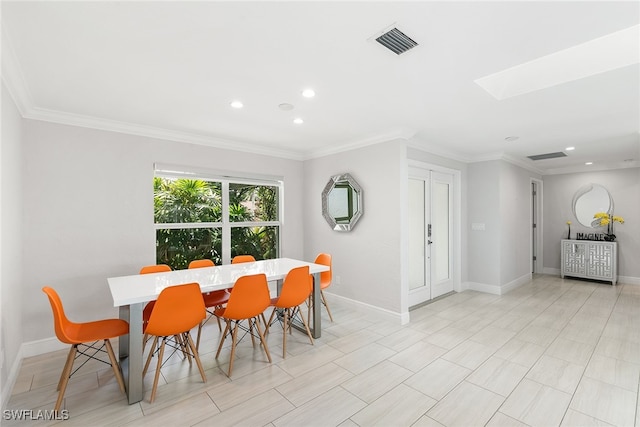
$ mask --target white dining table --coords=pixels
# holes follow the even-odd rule
[[[143,309],[147,302],[155,300],[163,289],[172,286],[189,283],[199,283],[202,292],[232,288],[236,280],[242,276],[265,273],[268,281],[278,281],[278,289],[280,289],[282,281],[290,270],[302,266],[309,266],[310,273],[314,277],[312,294],[313,304],[312,317],[310,327],[313,337],[318,339],[321,335],[321,320],[320,273],[328,271],[329,266],[288,258],[275,259],[194,269],[175,270],[168,272],[132,275],[108,278],[108,282],[115,306],[119,308],[119,317],[129,322],[129,334],[119,337],[119,355],[121,368],[123,372],[129,404],[141,401],[144,395],[143,386]]]

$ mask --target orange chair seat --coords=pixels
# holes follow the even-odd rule
[[[129,326],[126,321],[119,319],[108,319],[104,320],[94,321],[83,323],[69,323],[65,329],[66,340],[64,342],[68,344],[78,344],[118,337],[129,333]]]
[[[203,293],[203,297],[205,305],[207,308],[220,306],[227,303],[229,299],[230,294],[225,290],[218,290],[220,291],[215,291],[207,293]]]

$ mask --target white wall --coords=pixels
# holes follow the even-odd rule
[[[25,120],[23,138],[25,163],[21,188],[24,193],[24,262],[23,303],[19,310],[24,327],[23,340],[28,342],[53,336],[52,317],[45,295],[41,291],[42,286],[49,285],[58,290],[71,318],[80,321],[116,315],[106,281],[107,277],[137,273],[142,265],[155,263],[155,232],[153,224],[153,162],[176,164],[242,173],[284,176],[285,185],[285,220],[281,251],[282,256],[297,258],[303,256],[303,219],[294,213],[299,211],[303,190],[302,162],[103,131],[30,120]]]
[[[21,266],[22,252],[22,190],[21,167],[22,163],[21,134],[22,119],[4,85],[2,83],[1,103],[2,113],[2,126],[0,152],[0,357],[3,361],[0,376],[1,403],[3,408],[10,394],[9,386],[13,384],[11,377],[15,377],[20,363],[20,350],[23,338],[23,324],[16,320],[21,318],[21,308],[23,283]]]
[[[401,222],[400,205],[401,171],[406,161],[404,142],[396,140],[310,160],[304,162],[305,191],[304,196],[304,215],[305,221],[304,251],[306,259],[312,260],[319,252],[327,252],[333,255],[334,282],[327,292],[397,313],[401,313],[401,301],[400,284]],[[332,230],[321,214],[321,193],[331,176],[349,172],[363,188],[364,214],[351,232],[337,232]]]
[[[501,162],[500,174],[500,225],[501,229],[500,244],[501,255],[500,284],[504,285],[520,279],[531,272],[531,238],[532,234],[531,215],[532,205],[531,178],[541,179],[541,176],[507,162]]]
[[[580,187],[590,183],[602,184],[610,193],[614,201],[615,215],[625,218],[625,224],[615,224],[615,232],[618,244],[618,275],[634,279],[640,284],[640,168],[630,168],[608,171],[604,171],[544,176],[544,217],[545,221],[544,232],[544,268],[556,272],[560,267],[560,240],[567,237],[567,228],[566,221],[572,221],[571,232],[574,239],[577,232],[602,232],[599,230],[589,229],[579,224],[572,211],[572,200],[575,193]]]
[[[469,226],[468,265],[469,281],[475,289],[501,293],[522,283],[531,276],[531,226],[530,222],[531,200],[531,178],[542,179],[539,175],[502,160],[471,163],[468,169],[468,210]],[[485,224],[485,231],[470,230],[473,223]]]
[[[500,177],[500,161],[489,161],[469,164],[468,170],[468,198],[467,202],[468,210],[468,256],[468,263],[467,268],[469,281],[475,283],[494,286],[500,286],[500,258],[501,254],[500,245],[501,240]],[[472,224],[484,224],[484,230],[472,230]]]

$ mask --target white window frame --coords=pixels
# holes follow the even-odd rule
[[[247,227],[278,226],[277,252],[279,257],[282,250],[282,235],[284,227],[283,215],[284,187],[284,181],[283,177],[263,175],[242,175],[231,172],[215,171],[178,165],[154,164],[154,177],[178,179],[197,179],[221,183],[222,209],[222,222],[180,223],[154,223],[155,230],[162,229],[221,228],[222,232],[222,264],[229,264],[231,260],[231,228],[237,228]],[[229,184],[237,184],[260,185],[276,187],[278,192],[277,221],[253,221],[231,222],[229,216]]]

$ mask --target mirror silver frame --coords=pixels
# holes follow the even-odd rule
[[[322,214],[333,230],[338,231],[351,231],[360,218],[363,214],[363,191],[361,187],[350,174],[346,173],[344,174],[332,176],[326,185],[322,192]],[[330,213],[328,200],[330,192],[339,184],[344,184],[346,183],[355,194],[357,198],[357,207],[351,216],[348,222],[338,222]]]
[[[614,201],[609,191],[603,186],[599,184],[590,183],[578,189],[575,194],[572,201],[572,209],[574,216],[579,223],[586,227],[596,228],[600,227],[598,219],[594,219],[593,215],[598,212],[605,212],[609,214],[612,214],[614,210]],[[581,212],[581,206],[578,206],[581,199],[583,200],[591,194],[595,194],[596,189],[607,194],[596,200],[589,200],[588,212]]]

